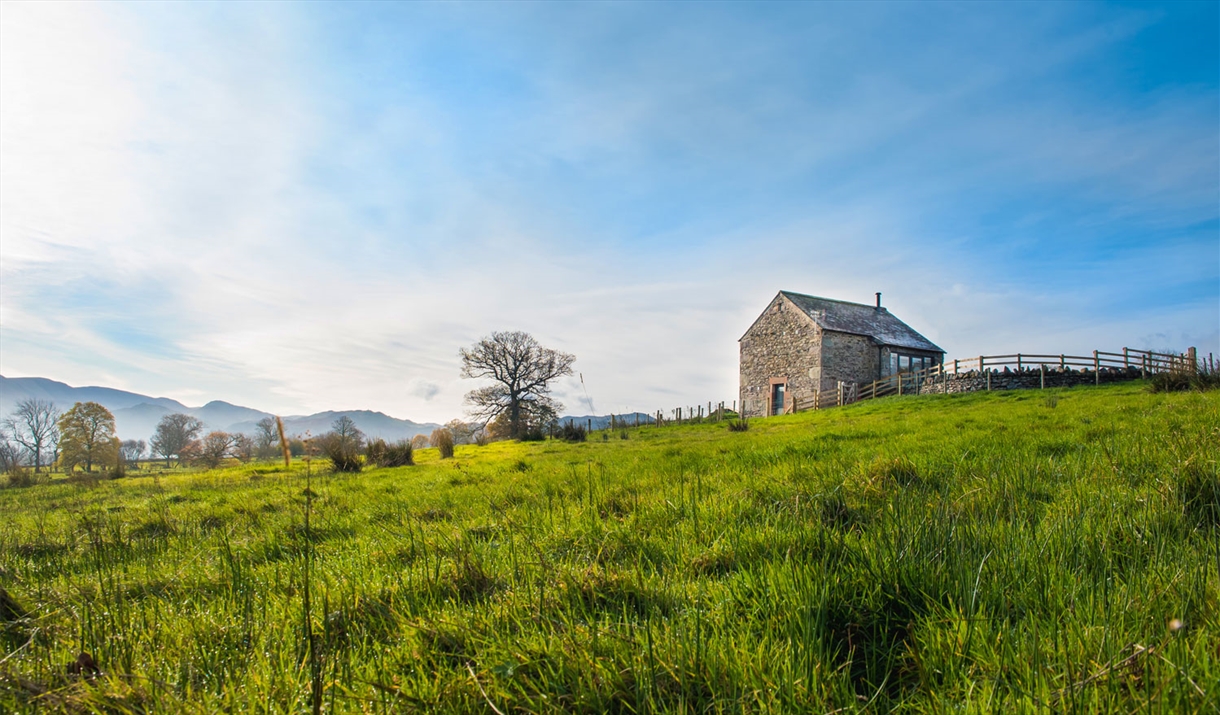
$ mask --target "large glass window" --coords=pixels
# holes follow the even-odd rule
[[[784,409],[786,384],[781,384],[772,385],[772,406],[771,415],[783,414]]]
[[[890,374],[902,372],[914,372],[923,370],[932,367],[935,363],[934,358],[923,356],[915,356],[890,353]]]

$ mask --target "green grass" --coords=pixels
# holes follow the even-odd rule
[[[312,671],[302,609],[306,555],[312,555],[310,616],[324,710],[334,712],[885,712],[1215,712],[1220,706],[1220,392],[1152,394],[1130,384],[1109,387],[886,399],[847,408],[753,421],[747,432],[730,433],[723,424],[631,429],[624,439],[458,447],[453,461],[421,449],[416,466],[319,477],[314,463],[311,529],[304,529],[304,466],[250,465],[196,474],[0,490],[0,582],[29,617],[3,624],[0,711],[309,712]],[[92,654],[103,673],[92,678],[68,673],[81,651]]]

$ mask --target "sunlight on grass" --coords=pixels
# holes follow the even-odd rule
[[[1220,705],[1220,575],[1220,393],[1149,394],[1136,384],[1107,387],[877,400],[847,408],[753,421],[744,433],[716,424],[628,430],[628,439],[458,446],[453,460],[418,449],[415,466],[322,476],[314,461],[312,528],[304,529],[304,465],[248,464],[209,472],[0,490],[0,580],[14,606],[4,610],[0,711],[295,711],[309,708],[310,678],[301,615],[304,556],[313,554],[312,623],[324,665],[324,708],[334,712],[674,712],[941,711],[1214,712]],[[96,659],[97,674],[77,664],[82,651]]]

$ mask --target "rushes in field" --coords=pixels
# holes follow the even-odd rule
[[[449,429],[441,427],[433,431],[430,437],[430,442],[433,447],[437,448],[441,459],[453,458],[454,454],[454,442],[452,433]]]

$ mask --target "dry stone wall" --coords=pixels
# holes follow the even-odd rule
[[[912,385],[908,388],[911,394],[931,394],[960,393],[987,390],[1035,389],[1042,387],[1067,387],[1134,380],[1143,377],[1139,368],[1107,368],[1103,367],[1098,373],[1088,369],[1080,370],[1049,368],[1043,373],[1038,370],[1024,369],[1016,372],[1008,369],[993,371],[974,371],[931,378],[916,386]],[[904,392],[908,389],[904,384]]]

